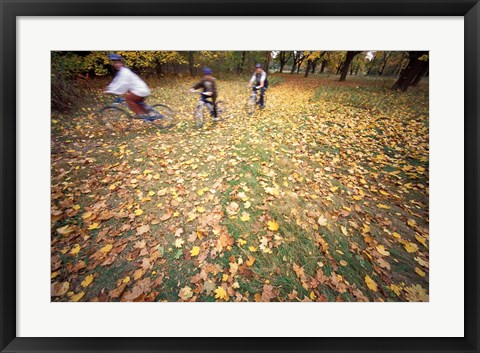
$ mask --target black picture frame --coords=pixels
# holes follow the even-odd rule
[[[0,352],[240,352],[424,352],[479,352],[479,299],[478,187],[479,129],[478,120],[480,116],[479,71],[480,3],[476,0],[407,0],[401,1],[367,0],[298,0],[257,0],[142,0],[106,1],[62,0],[58,1],[36,0],[18,1],[0,0],[1,34],[0,159],[1,163],[0,246],[1,257],[0,280]],[[465,155],[465,232],[464,236],[465,248],[465,336],[461,338],[248,338],[36,338],[16,337],[16,99],[16,16],[142,16],[146,15],[181,16],[293,16],[464,16],[465,24],[465,115],[464,119]]]

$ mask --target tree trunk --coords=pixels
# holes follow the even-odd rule
[[[411,51],[409,54],[409,62],[407,66],[401,73],[399,78],[391,88],[395,90],[399,90],[405,92],[414,80],[427,65],[427,61],[417,60],[423,55],[428,54],[428,52],[415,51]]]
[[[313,64],[311,60],[308,60],[307,62],[307,66],[305,72],[304,78],[305,76],[305,78],[308,77],[309,73],[312,68]]]
[[[375,65],[374,64],[376,60],[377,57],[375,56],[372,61],[371,61],[367,72],[365,76],[369,76],[372,70]]]
[[[315,72],[318,61],[315,61],[312,65],[311,69],[311,73],[314,74],[315,74]]]
[[[345,59],[342,70],[340,80],[338,81],[342,82],[345,81],[348,71],[350,65],[355,56],[359,54],[361,52],[359,51],[347,51],[346,59]]]
[[[271,52],[269,51],[267,51],[265,55],[265,72],[269,73],[268,72],[270,63],[271,54],[270,56]]]
[[[411,86],[418,86],[419,83],[424,76],[427,72],[429,68],[428,62],[426,62],[419,73],[417,75],[413,81],[412,80]]]
[[[194,53],[193,51],[189,51],[188,54],[188,62],[189,66],[190,76],[194,77],[195,76],[194,65]]]
[[[320,73],[323,74],[326,67],[327,61],[325,58],[324,60],[322,60],[321,68],[320,69]]]

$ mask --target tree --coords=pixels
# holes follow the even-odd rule
[[[362,52],[360,51],[347,51],[345,61],[344,61],[342,66],[340,80],[338,81],[342,82],[345,81],[348,71],[350,65],[355,56]]]
[[[414,82],[417,84],[428,69],[428,51],[409,51],[409,61],[406,67],[401,71],[399,79],[395,83],[392,87],[392,89],[397,90],[404,92],[407,90],[410,85]]]
[[[309,77],[308,76],[310,72],[314,73],[315,69],[316,66],[320,59],[324,56],[326,52],[324,51],[315,51],[311,52],[306,52],[307,64],[307,66],[305,72],[305,77]]]
[[[293,63],[291,71],[291,75],[292,74],[297,70],[297,74],[302,63],[303,61],[305,56],[304,55],[304,51],[293,51]],[[298,65],[298,70],[297,68]]]
[[[292,56],[292,52],[281,51],[278,56],[280,64],[280,73],[283,73],[283,71],[285,64],[289,61]]]

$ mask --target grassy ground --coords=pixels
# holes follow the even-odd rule
[[[194,129],[192,114],[198,96],[186,92],[194,80],[169,78],[155,83],[150,102],[163,102],[177,110],[178,125],[167,131],[159,131],[140,121],[119,132],[111,132],[98,122],[94,111],[100,107],[101,95],[91,97],[91,103],[71,116],[52,116],[52,300],[69,301],[428,301],[428,87],[426,83],[403,94],[388,90],[393,81],[350,78],[345,84],[337,82],[338,78],[296,77],[287,74],[272,77],[265,110],[248,117],[243,110],[248,94],[243,79],[219,79],[220,97],[227,105],[226,120],[215,124],[210,121],[201,129]]]

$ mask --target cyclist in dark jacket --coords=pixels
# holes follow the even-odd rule
[[[265,106],[265,102],[264,97],[266,89],[267,91],[268,86],[268,82],[267,73],[261,68],[261,64],[256,64],[256,68],[254,73],[248,85],[250,87],[252,87],[253,91],[260,90],[260,98],[258,104],[262,110]]]
[[[192,92],[199,89],[203,89],[203,93],[201,96],[202,101],[206,103],[208,102],[208,97],[210,97],[212,101],[213,105],[213,117],[215,121],[217,118],[217,109],[216,104],[217,94],[216,79],[212,75],[212,70],[206,66],[202,71],[203,75],[202,79],[191,88]]]

